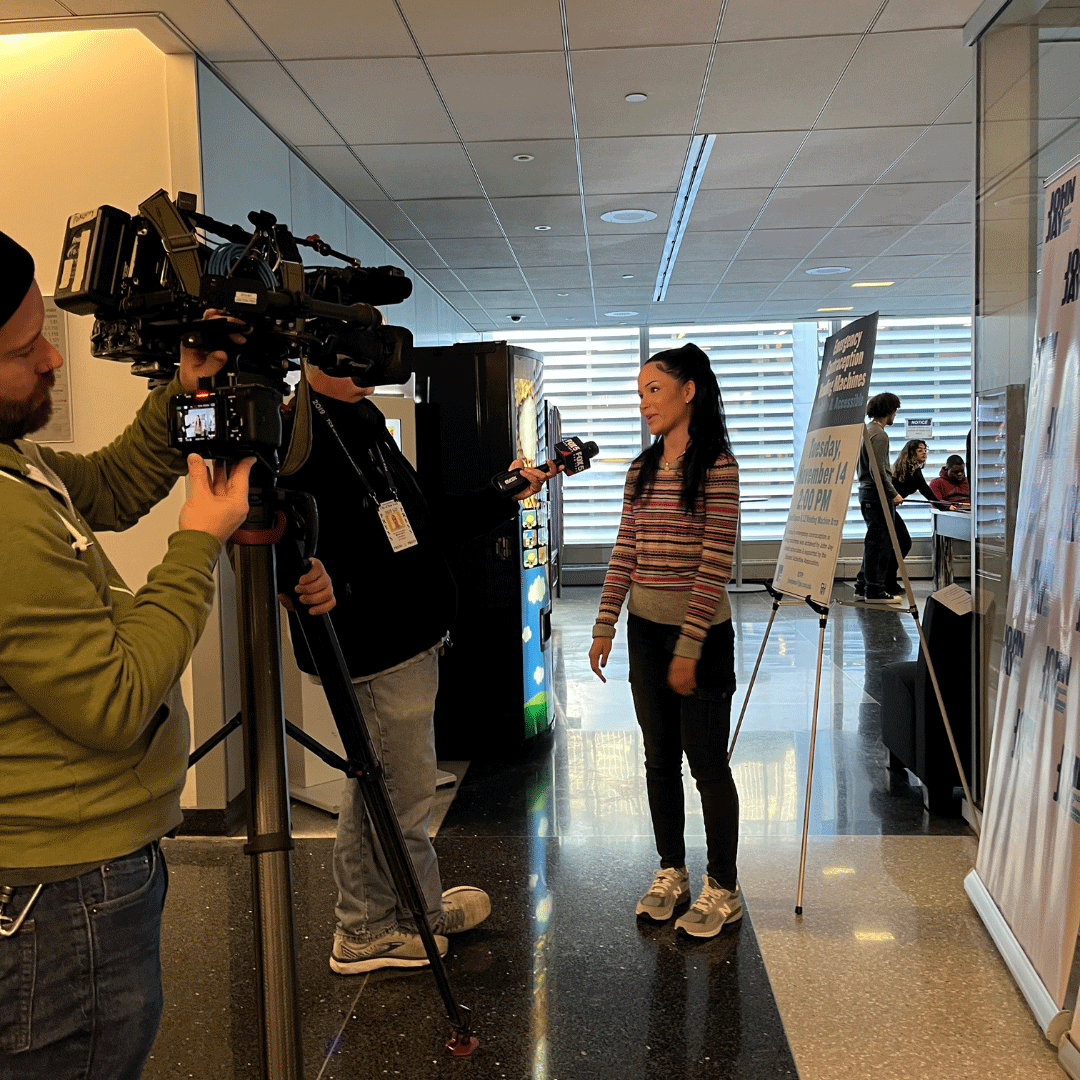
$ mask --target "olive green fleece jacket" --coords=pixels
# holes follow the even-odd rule
[[[213,595],[213,571],[222,544],[208,533],[188,530],[172,534],[164,560],[150,572],[147,584],[133,595],[103,553],[92,530],[121,531],[132,525],[166,495],[184,469],[182,456],[167,446],[167,399],[182,388],[178,380],[151,392],[130,426],[110,446],[86,456],[63,453],[25,441],[0,443],[0,885],[5,871],[98,863],[132,851],[164,835],[181,822],[180,801],[190,743],[188,720],[177,682],[206,623]]]

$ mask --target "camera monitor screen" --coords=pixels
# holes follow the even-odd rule
[[[212,438],[216,435],[216,417],[214,405],[180,406],[181,429],[185,440],[207,439]]]

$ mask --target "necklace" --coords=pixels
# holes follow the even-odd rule
[[[664,471],[667,472],[671,470],[673,462],[668,460],[663,460],[662,463]],[[679,462],[683,456],[683,454],[679,454],[675,460],[675,464]]]

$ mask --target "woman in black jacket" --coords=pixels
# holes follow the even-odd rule
[[[940,508],[944,505],[935,496],[923,476],[922,468],[927,458],[927,443],[921,440],[909,440],[900,451],[896,458],[892,469],[893,485],[897,492],[905,499],[917,492],[922,495],[930,505]],[[901,552],[905,559],[911,548],[913,542],[907,529],[898,513],[894,511],[894,523]],[[899,582],[886,583],[886,588],[895,595],[901,594],[903,590]]]

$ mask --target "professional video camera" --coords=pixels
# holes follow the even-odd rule
[[[217,458],[238,458],[252,452],[273,464],[281,442],[280,407],[288,373],[304,358],[331,376],[348,376],[361,386],[406,382],[412,372],[412,334],[407,328],[385,325],[375,305],[401,302],[412,293],[412,281],[394,266],[367,268],[315,237],[297,238],[267,211],[248,213],[254,231],[221,223],[195,211],[195,196],[181,192],[174,201],[162,189],[140,204],[138,217],[108,205],[69,218],[54,297],[59,308],[96,316],[90,345],[93,356],[131,363],[132,373],[160,382],[170,379],[178,363],[180,346],[228,352],[231,361],[216,384],[174,399],[170,439],[177,448]],[[303,267],[299,244],[346,264]],[[223,310],[225,317],[203,319],[205,309]],[[231,338],[239,332],[247,339],[242,349]],[[221,238],[221,243],[210,243],[208,233]]]

